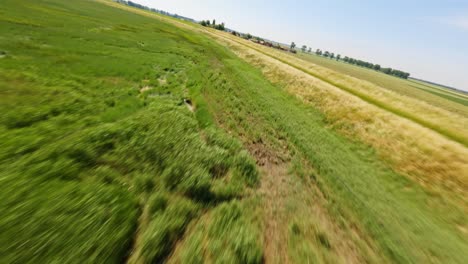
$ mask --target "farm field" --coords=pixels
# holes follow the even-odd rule
[[[466,113],[466,107],[461,107],[468,105],[468,94],[454,91],[438,86],[412,79],[407,80],[387,75],[376,71],[353,65],[348,64],[342,61],[333,60],[312,54],[299,53],[297,56],[302,59],[331,69],[335,71],[361,79],[375,84],[383,88],[408,96],[418,99],[442,108],[463,114],[466,117],[468,113]],[[448,102],[446,101],[456,102],[462,106]]]
[[[223,32],[108,1],[4,0],[0,7],[0,49],[5,55],[0,58],[0,179],[3,188],[0,194],[0,263],[261,263],[465,263],[468,251],[468,148],[468,110],[466,96],[421,83],[404,81],[312,56],[296,56],[264,47]]]

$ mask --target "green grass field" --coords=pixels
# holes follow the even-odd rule
[[[87,1],[75,1],[64,3],[60,1],[10,1],[2,4],[0,48],[8,54],[0,60],[1,105],[1,175],[3,190],[0,196],[2,215],[0,222],[0,258],[2,263],[87,262],[121,262],[130,254],[137,235],[141,237],[138,259],[148,263],[164,259],[190,220],[217,205],[242,196],[245,188],[256,185],[257,174],[253,161],[238,142],[210,125],[210,115],[204,112],[199,94],[201,88],[215,85],[207,76],[219,74],[220,70],[211,67],[217,55],[206,56],[205,51],[220,49],[204,38],[150,19]],[[199,106],[197,114],[192,114],[184,103],[183,98],[192,98]],[[143,230],[139,229],[139,218],[149,226]],[[145,220],[140,218],[144,210],[150,210]],[[258,250],[250,243],[245,251]]]
[[[465,208],[427,190],[417,182],[401,174],[378,155],[378,149],[359,140],[352,140],[331,124],[326,112],[300,100],[286,91],[281,83],[273,82],[257,67],[242,59],[198,26],[109,2],[44,0],[4,0],[0,6],[0,50],[6,55],[0,58],[0,167],[0,213],[0,263],[347,263],[427,263],[464,263],[468,253],[467,221]],[[457,113],[467,113],[466,105],[456,102],[460,96],[426,87],[405,94]]]

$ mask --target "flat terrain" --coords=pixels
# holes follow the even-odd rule
[[[465,263],[468,251],[468,185],[467,113],[466,96],[421,83],[405,81],[309,55],[294,55],[270,49],[225,33],[108,1],[5,0],[0,7],[0,50],[6,54],[0,60],[0,140],[0,180],[3,187],[0,193],[0,263],[7,263],[289,263],[379,263],[396,262]]]
[[[442,87],[419,81],[412,79],[407,80],[390,76],[380,72],[357,66],[333,59],[326,58],[312,54],[298,53],[298,57],[305,60],[328,68],[343,74],[347,75],[376,84],[382,88],[386,89],[427,102],[436,106],[459,113],[463,113],[465,117],[468,115],[466,107],[461,106],[468,106],[468,94],[450,90]],[[457,105],[446,101],[449,101],[458,103]]]

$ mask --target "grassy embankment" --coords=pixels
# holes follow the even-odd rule
[[[263,258],[270,263],[280,259],[293,262],[387,262],[463,262],[467,248],[466,235],[457,228],[466,222],[456,209],[450,214],[417,184],[396,173],[374,150],[344,136],[326,111],[317,104],[311,107],[283,90],[284,84],[264,79],[272,77],[242,61],[226,48],[193,31],[204,31],[198,27],[122,6],[125,11],[86,1],[8,1],[2,7],[0,48],[8,55],[0,59],[1,104],[4,114],[1,121],[1,178],[4,189],[0,198],[0,207],[4,216],[0,222],[0,256],[4,262],[116,262],[126,259],[130,262],[147,263],[162,260],[173,262],[230,262],[259,263]],[[252,162],[239,142],[218,129],[218,125],[241,140],[258,162],[262,186],[256,186],[257,174]],[[196,109],[193,115],[182,99],[191,98]]]
[[[357,97],[366,102],[404,118],[408,119],[420,125],[435,131],[465,146],[468,146],[468,141],[467,118],[456,113],[450,112],[444,109],[435,107],[421,100],[401,95],[390,90],[382,88],[372,83],[346,75],[340,74],[327,68],[312,63],[308,63],[288,53],[258,45],[251,42],[238,38],[234,39],[231,35],[226,34],[223,36],[242,44],[280,62],[305,73],[323,82],[340,89]]]
[[[468,165],[467,155],[468,151],[465,147],[425,127],[387,111],[363,100],[339,88],[312,76],[303,71],[281,62],[274,58],[278,54],[276,50],[269,49],[224,33],[209,31],[215,38],[229,46],[241,57],[261,70],[268,79],[305,102],[321,110],[326,116],[328,124],[352,140],[357,140],[373,147],[382,159],[394,169],[419,182],[428,190],[438,197],[442,192],[444,198],[452,197],[466,209],[466,184]],[[351,77],[341,75],[326,68],[320,68],[320,71],[325,71],[339,79]],[[286,54],[280,54],[283,59],[291,59],[291,63],[296,60],[293,56]],[[375,88],[369,95],[376,93],[383,96],[381,88]],[[468,119],[463,117],[459,117],[458,123],[465,124]],[[301,67],[309,67],[307,62],[299,61]],[[403,110],[411,111],[408,103]],[[389,100],[384,97],[378,97],[377,100]],[[450,120],[457,114],[451,113]],[[437,111],[444,111],[433,107]],[[312,67],[321,67],[316,64]],[[407,100],[416,100],[404,97]]]
[[[207,76],[219,74],[220,69],[211,67],[223,54],[218,46],[202,37],[158,21],[88,1],[4,1],[1,6],[0,23],[0,49],[7,54],[0,61],[0,105],[2,114],[0,122],[0,177],[2,184],[0,199],[0,263],[116,263],[128,259],[132,262],[151,263],[165,259],[192,219],[212,210],[216,239],[223,241],[223,249],[234,262],[258,262],[261,257],[261,241],[254,222],[249,221],[248,206],[242,200],[246,189],[256,185],[257,175],[255,164],[239,143],[214,127],[199,95],[200,88],[215,85]],[[191,98],[198,106],[194,115],[184,103],[183,98]],[[233,214],[216,216],[218,210]],[[241,225],[245,233],[235,231]]]
[[[247,84],[243,86],[250,88],[247,93],[242,96],[238,94],[233,98],[227,99],[228,100],[232,100],[235,104],[239,104],[246,108],[251,107],[254,109],[246,109],[246,111],[242,113],[237,113],[241,110],[229,110],[237,107],[227,107],[229,108],[222,107],[215,111],[212,111],[219,115],[224,112],[228,111],[233,111],[233,113],[230,113],[226,116],[219,117],[220,122],[226,124],[223,126],[228,126],[230,130],[238,131],[238,133],[241,137],[251,139],[246,141],[251,143],[260,141],[261,142],[269,142],[268,135],[277,135],[272,138],[270,138],[273,142],[277,142],[279,137],[279,143],[285,141],[290,143],[292,135],[296,135],[302,132],[300,129],[298,124],[302,122],[295,123],[296,125],[291,130],[283,133],[277,131],[284,131],[286,125],[280,122],[281,116],[286,114],[294,109],[291,104],[283,101],[278,101],[275,103],[268,104],[268,107],[263,108],[260,106],[267,104],[263,101],[268,101],[269,98],[271,98],[273,92],[278,92],[278,89],[273,87],[266,89],[265,94],[259,94],[255,93],[255,88],[260,88],[258,84]],[[460,154],[466,153],[466,149],[458,144],[446,139],[442,136],[429,130],[400,117],[396,117],[391,113],[386,113],[380,109],[376,109],[371,105],[363,104],[361,103],[360,107],[365,106],[364,108],[363,114],[365,114],[366,120],[361,124],[371,123],[368,118],[372,116],[377,113],[379,118],[384,112],[386,117],[390,119],[390,121],[398,122],[399,125],[403,125],[407,128],[409,128],[409,133],[400,133],[402,132],[396,133],[400,130],[395,129],[395,127],[383,127],[385,133],[393,133],[397,136],[396,138],[390,137],[389,141],[390,140],[396,140],[393,142],[389,142],[389,144],[394,144],[399,142],[399,140],[403,139],[403,142],[398,146],[402,148],[404,147],[408,148],[410,144],[414,142],[415,138],[417,143],[423,144],[423,146],[417,146],[423,148],[424,147],[429,147],[432,151],[433,149],[428,142],[430,142],[433,144],[440,144],[444,147],[445,153],[442,154],[437,161],[438,165],[442,166],[440,171],[434,170],[436,179],[441,174],[447,173],[446,168],[453,169],[460,171],[467,164],[464,161],[464,156]],[[371,206],[367,205],[367,209],[373,212],[376,217],[380,214],[385,219],[389,220],[393,223],[397,225],[396,222],[402,223],[402,218],[405,218],[404,213],[401,212],[410,212],[415,213],[414,218],[409,217],[414,220],[408,220],[409,222],[418,221],[426,222],[427,219],[432,219],[438,221],[440,220],[443,225],[450,230],[452,230],[454,237],[458,237],[460,239],[459,246],[463,245],[466,246],[466,237],[464,231],[463,233],[465,220],[464,216],[463,209],[458,209],[452,210],[454,209],[453,204],[447,205],[442,205],[445,203],[442,198],[442,202],[437,202],[438,196],[432,197],[432,194],[427,195],[427,189],[420,189],[421,193],[418,192],[417,196],[415,193],[408,195],[412,197],[410,200],[417,203],[417,208],[420,208],[414,210],[410,209],[406,210],[395,210],[390,208],[396,205],[405,207],[405,201],[408,202],[407,198],[403,198],[404,201],[399,202],[390,202],[391,205],[387,204],[383,207],[389,206],[385,209],[387,209],[389,214],[397,214],[390,217],[384,217],[385,213],[381,210],[377,210],[373,211]],[[392,253],[389,254],[391,255],[394,253],[392,249],[388,249],[394,246],[403,250],[404,251],[407,249],[412,248],[414,249],[409,250],[413,253],[420,251],[419,256],[423,258],[424,255],[431,259],[435,256],[428,256],[433,253],[428,253],[426,246],[431,247],[428,245],[433,243],[431,242],[422,247],[424,248],[415,249],[419,247],[413,244],[416,237],[420,237],[421,233],[419,233],[420,226],[414,222],[415,226],[413,235],[408,236],[406,235],[397,235],[393,233],[393,231],[386,235],[381,234],[375,236],[379,239],[376,240],[385,239],[383,240],[387,241],[382,243],[384,248]],[[391,184],[375,184],[375,185],[370,182],[361,182],[359,185],[355,182],[360,180],[359,179],[363,180],[365,178],[362,175],[358,176],[352,172],[353,177],[341,177],[344,178],[336,182],[329,185],[333,188],[342,188],[347,189],[349,193],[353,193],[359,196],[364,194],[366,190],[372,189],[373,188],[368,186],[374,186],[377,188],[382,188],[380,186],[391,186]],[[271,64],[267,63],[261,55],[251,49],[247,52],[252,52],[246,56],[242,56],[242,55],[237,48],[230,44],[230,48],[234,49],[237,53],[239,55],[251,63],[258,67],[258,66],[263,67],[264,72],[265,76],[274,81],[271,75],[267,74],[274,71],[270,69],[275,67]],[[224,38],[230,39],[233,36],[227,34],[216,31],[209,30],[207,31],[203,28],[198,27],[196,26],[186,25],[186,23],[175,22],[169,19],[166,21],[170,21],[184,27],[188,27],[195,31],[207,33],[226,44],[227,44]],[[404,187],[395,187],[397,186],[390,187],[391,191],[388,194],[393,197],[399,199],[403,197],[403,193],[412,192],[411,190],[418,189],[419,187],[413,185],[409,186],[404,183]],[[327,157],[329,163],[337,166],[328,169],[336,173],[340,170],[335,167],[339,167],[340,161],[346,163],[350,161],[340,156],[340,151],[329,151],[334,154]],[[259,126],[261,122],[251,116],[255,113],[262,113],[266,112],[275,117],[271,117],[271,121],[265,123],[270,125],[275,124],[279,126],[273,129],[268,126]],[[315,138],[321,138],[315,135],[309,134],[308,140],[304,138],[304,141],[298,142],[296,140],[297,146],[295,147],[308,149],[310,151],[314,148],[307,144],[312,144],[306,142],[309,140],[311,141]],[[334,125],[335,120],[331,119],[329,113],[326,108],[318,108],[325,111],[325,122],[321,123],[319,127]],[[393,236],[389,234],[395,235],[394,239],[403,239],[401,240],[409,239],[404,243],[408,243],[408,247],[402,246],[401,241],[397,242],[393,245],[389,242],[387,235]],[[313,157],[317,157],[314,154],[308,157],[309,161],[316,161],[315,163],[313,162],[314,167],[323,167],[323,163],[328,163],[324,161],[319,162]],[[289,75],[279,75],[278,80],[282,77],[288,77],[283,79],[285,82],[294,84],[294,77],[298,77],[297,75],[293,76]],[[423,154],[423,157],[427,156],[427,157],[431,158],[435,156],[437,157],[436,152],[430,151],[427,151],[426,155],[417,149],[417,154]],[[315,149],[320,150],[325,147],[322,145],[329,145],[322,140],[315,141],[313,142],[317,145]],[[305,120],[300,120],[304,122],[303,124],[305,129],[315,131],[316,126],[313,126]],[[296,113],[295,117],[291,116],[283,120],[289,120],[284,122],[292,121],[293,120],[297,121],[302,114]],[[346,101],[355,97],[351,97],[345,93],[338,93],[341,99]],[[444,160],[442,157],[446,155],[452,158],[455,157],[455,162],[450,163],[447,165],[443,163],[447,161],[450,161],[450,159]],[[437,215],[431,216],[427,216],[427,218],[418,214],[422,212],[420,210],[434,213]],[[363,199],[364,203],[368,202],[372,204],[373,197],[374,196],[370,195]],[[465,189],[458,189],[457,184],[453,184],[448,187],[464,193]],[[344,106],[349,106],[350,105],[337,103],[335,107],[341,106],[345,111],[350,109]],[[209,104],[212,108],[220,99],[220,98],[210,100],[211,104]],[[381,232],[380,228],[366,227],[371,230],[377,233]],[[405,180],[401,179],[401,175],[392,179],[398,182],[401,181],[407,182]],[[245,102],[249,96],[253,97],[256,102],[252,101],[251,103]],[[444,180],[453,181],[459,184],[459,178],[451,179],[447,179],[447,176]],[[249,120],[241,126],[238,125],[239,120],[243,120],[245,119]],[[392,256],[397,258],[403,256],[404,258],[408,257],[411,258],[415,256],[410,257],[404,253],[401,255]],[[378,191],[374,190],[373,195],[377,195],[377,193],[387,193],[381,189]],[[317,81],[312,80],[308,79],[309,83],[311,81],[312,85],[317,86]],[[207,97],[213,96],[215,93],[210,91],[206,93]],[[418,132],[423,132],[423,135],[418,137],[413,136]],[[415,166],[414,171],[423,171],[419,166]],[[376,174],[371,174],[367,176],[375,180]],[[288,86],[283,83],[276,81],[281,87]],[[454,176],[462,178],[466,176],[462,171],[462,175],[456,175]],[[280,108],[280,113],[273,114],[274,110]],[[389,120],[383,119],[383,122],[379,122],[379,125],[386,123]],[[349,168],[356,166],[351,161],[347,166],[352,166]],[[360,186],[364,190],[356,192],[355,188],[360,188]],[[334,127],[337,132],[344,132],[339,128]],[[323,89],[324,86],[318,86],[315,90]],[[261,62],[257,64],[254,63],[256,59],[261,60]],[[283,64],[280,69],[283,73],[285,69]],[[318,98],[326,98],[326,94],[325,95],[322,90],[322,97]],[[379,151],[382,149],[377,144],[376,150]],[[359,202],[354,199],[354,205],[359,204]],[[453,194],[450,196],[459,197],[459,194]],[[403,160],[407,157],[405,152],[403,154]],[[265,116],[261,116],[260,120],[265,120]],[[436,185],[432,183],[427,187],[432,187]],[[361,211],[360,216],[361,217],[366,214]],[[283,94],[278,96],[282,98],[287,95]],[[235,91],[240,93],[241,87]],[[413,141],[404,141],[410,139],[408,138],[413,138]],[[256,124],[255,128],[252,127],[252,123]],[[240,69],[243,68],[239,66],[234,69]],[[258,135],[262,135],[259,141],[258,139]],[[441,210],[437,214],[434,210]],[[296,148],[289,145],[289,147],[297,150]],[[347,175],[347,174],[341,171],[342,175]],[[244,43],[249,47],[250,43]],[[332,95],[333,97],[330,99],[338,99]],[[392,156],[398,156],[394,152]],[[436,139],[434,140],[423,141],[429,139]],[[327,177],[317,177],[319,178],[323,178],[327,179]],[[444,215],[443,219],[440,218],[441,215]],[[318,153],[314,153],[318,156],[321,155]],[[235,98],[242,98],[241,102],[239,102],[240,99]],[[261,109],[266,109],[263,111],[258,111]],[[340,181],[344,179],[345,183]],[[430,236],[429,231],[427,239]],[[407,230],[411,233],[410,228]],[[151,16],[151,14],[147,14],[145,15]],[[322,106],[317,104],[314,106]],[[347,120],[345,115],[345,117],[345,123]],[[256,132],[252,132],[252,130],[256,130]],[[311,133],[310,131],[303,133]],[[423,161],[428,163],[426,159]],[[344,183],[346,187],[342,187]],[[325,90],[325,93],[330,91]],[[305,117],[310,119],[310,116]],[[259,156],[264,156],[264,153]],[[250,61],[248,58],[250,54]],[[237,116],[233,118],[232,115]],[[427,253],[420,253],[425,251]],[[146,14],[143,11],[142,14]],[[253,46],[256,48],[259,46]],[[230,92],[226,94],[230,95]],[[243,130],[242,127],[246,127]],[[277,144],[281,146],[281,143]],[[278,148],[282,150],[282,147]],[[325,174],[320,176],[326,176]],[[429,183],[432,180],[428,180]],[[448,195],[445,192],[444,195]],[[462,195],[462,201],[464,198]],[[385,200],[388,202],[391,200]],[[401,218],[398,221],[397,218]],[[301,221],[305,221],[302,218]],[[363,222],[367,223],[367,221],[363,221]],[[341,196],[346,196],[344,195],[338,195]],[[366,143],[368,142],[362,140]],[[436,201],[434,204],[434,199]],[[452,212],[448,214],[447,212]],[[395,216],[399,214],[402,215]],[[378,225],[382,226],[383,224]],[[414,235],[414,237],[410,237]],[[308,240],[304,238],[304,236],[303,239]],[[374,154],[370,155],[373,156]]]

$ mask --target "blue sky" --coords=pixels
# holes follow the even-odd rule
[[[298,46],[306,45],[316,49],[321,49],[399,69],[412,73],[412,76],[456,87],[468,91],[468,0],[391,0],[350,0],[278,1],[256,0],[226,0],[222,1],[208,0],[201,1],[185,0],[132,0],[142,4],[197,19],[215,19],[219,22],[225,22],[227,27],[243,32],[285,43],[295,41]]]

